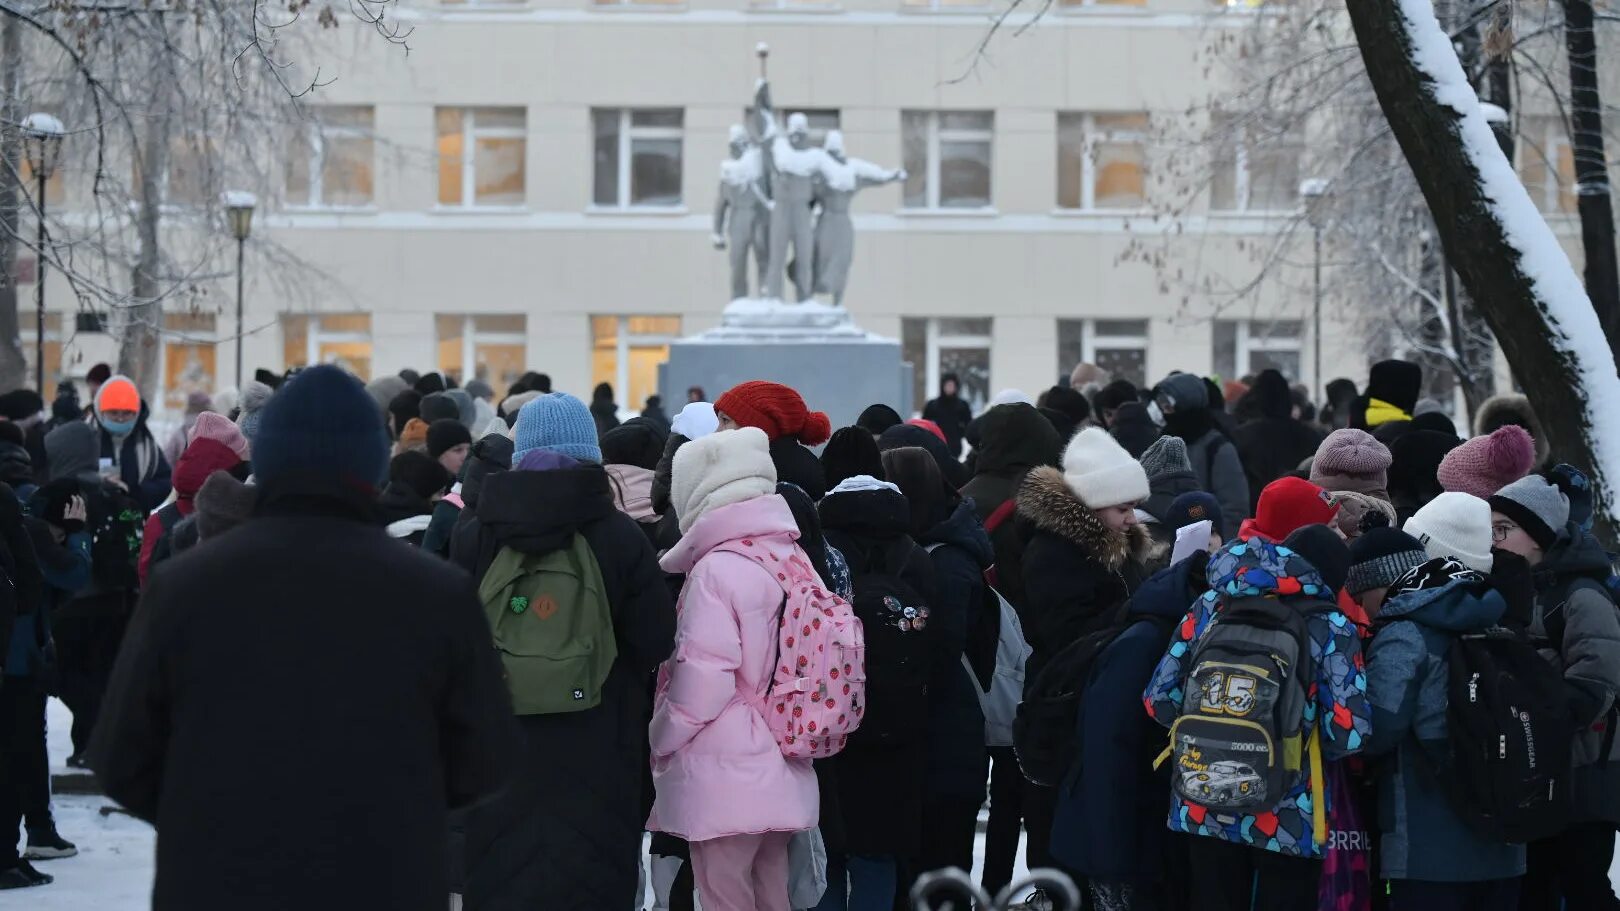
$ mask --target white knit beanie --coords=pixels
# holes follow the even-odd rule
[[[1430,558],[1454,558],[1468,567],[1482,573],[1489,573],[1493,567],[1491,521],[1491,508],[1487,502],[1470,494],[1458,492],[1444,492],[1419,510],[1406,522],[1402,530],[1422,543]]]
[[[1063,455],[1063,472],[1066,483],[1087,507],[1098,509],[1141,501],[1149,498],[1150,488],[1145,469],[1106,431],[1095,426],[1080,431],[1069,443]]]
[[[770,456],[768,439],[763,431],[751,427],[714,433],[687,443],[678,449],[672,462],[671,501],[678,517],[680,530],[685,534],[705,514],[718,508],[774,493],[777,481],[776,468]]]

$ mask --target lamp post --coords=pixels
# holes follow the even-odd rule
[[[1313,229],[1314,239],[1314,291],[1312,332],[1313,348],[1313,384],[1317,393],[1319,403],[1325,403],[1326,394],[1321,362],[1322,342],[1321,316],[1323,297],[1322,270],[1322,242],[1327,200],[1330,196],[1331,182],[1324,178],[1313,178],[1302,181],[1299,192],[1304,204],[1306,217]]]
[[[236,368],[236,387],[241,390],[243,382],[244,292],[244,272],[245,242],[251,234],[252,222],[256,201],[254,194],[244,191],[229,191],[222,195],[232,233],[236,240],[238,249],[237,264],[236,334],[235,346]]]
[[[37,182],[37,202],[36,289],[36,386],[41,396],[45,395],[45,319],[46,251],[47,231],[46,224],[47,182],[57,166],[65,130],[61,121],[53,115],[37,112],[28,115],[21,124],[26,156]]]

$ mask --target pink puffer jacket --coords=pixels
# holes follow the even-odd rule
[[[799,831],[816,826],[819,808],[817,781],[809,761],[784,758],[758,708],[770,685],[777,648],[778,618],[783,596],[777,580],[752,559],[713,548],[734,541],[784,561],[796,552],[797,527],[786,501],[773,494],[719,508],[703,516],[661,562],[667,572],[688,574],[679,602],[675,651],[660,671],[650,738],[657,798],[647,828],[699,841],[740,834]]]

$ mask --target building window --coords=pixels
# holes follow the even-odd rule
[[[681,319],[677,316],[592,316],[592,385],[606,382],[613,386],[618,404],[623,408],[639,411],[648,396],[657,394],[658,367],[668,360],[669,344],[681,335]]]
[[[1211,209],[1217,211],[1291,211],[1297,208],[1303,145],[1297,134],[1286,128],[1274,129],[1256,121],[1240,121],[1232,116],[1216,115],[1212,132],[1217,150],[1211,188]]]
[[[44,356],[46,387],[49,391],[44,396],[48,402],[54,399],[56,388],[63,378],[63,315],[59,312],[46,312],[45,317]],[[26,384],[32,387],[36,371],[36,340],[37,314],[31,305],[20,309],[18,317],[19,337],[26,366]]]
[[[526,115],[523,108],[440,108],[436,109],[437,151],[439,162],[439,205],[453,207],[519,207],[525,203]]]
[[[1147,113],[1059,113],[1058,119],[1058,208],[1079,210],[1116,209],[1140,209],[1145,205],[1146,147],[1149,121]]]
[[[983,9],[990,5],[988,0],[903,0],[904,9],[919,11],[937,11],[967,9]]]
[[[1523,118],[1518,136],[1516,163],[1520,177],[1538,209],[1547,213],[1570,214],[1577,211],[1576,178],[1571,137],[1562,118],[1549,116],[1528,116]]]
[[[600,207],[626,208],[637,207],[676,207],[682,205],[683,112],[679,109],[593,109],[595,175],[594,180],[593,204]]]
[[[917,209],[982,209],[991,206],[991,167],[994,119],[992,112],[934,112],[906,111],[902,114],[904,165],[909,174],[904,184],[904,206]]]
[[[1126,5],[1135,6],[1146,6],[1146,0],[1060,0],[1061,7],[1068,9],[1102,6]]]
[[[526,317],[521,314],[490,314],[486,315],[439,315],[435,317],[438,343],[438,368],[443,375],[456,378],[463,384],[474,378],[486,381],[498,391],[503,391],[517,381],[525,371],[526,347]]]
[[[1301,357],[1304,336],[1302,322],[1297,320],[1215,320],[1213,337],[1213,370],[1222,379],[1240,379],[1254,375],[1266,369],[1275,369],[1291,382],[1302,382]]]
[[[645,6],[656,7],[679,6],[684,4],[685,0],[593,0],[593,5],[600,7],[636,7]]]
[[[184,207],[201,206],[215,198],[218,181],[215,164],[217,160],[212,142],[206,139],[199,144],[184,136],[175,136],[168,142],[167,167],[158,176],[158,196],[163,206]],[[141,198],[142,171],[141,160],[138,156],[133,160],[131,194],[138,202]]]
[[[285,366],[289,369],[322,364],[336,365],[352,373],[363,381],[371,380],[372,343],[371,338],[371,316],[367,314],[282,314]]]
[[[988,318],[903,318],[902,323],[902,355],[914,368],[914,408],[919,412],[927,401],[938,395],[942,375],[956,373],[960,382],[960,395],[977,414],[990,398],[990,357],[992,320]]]
[[[1140,387],[1145,385],[1147,377],[1148,320],[1083,319],[1071,320],[1059,319],[1058,324],[1058,376],[1067,378],[1078,363],[1091,363],[1107,371],[1115,379],[1125,379]]]
[[[195,392],[212,394],[217,385],[216,337],[216,316],[210,313],[169,313],[164,316],[164,404],[169,410],[183,412],[189,395]]]
[[[288,204],[299,207],[365,207],[373,203],[374,163],[374,109],[369,106],[322,106],[314,109],[314,118],[295,126],[294,148],[288,159],[286,195]]]

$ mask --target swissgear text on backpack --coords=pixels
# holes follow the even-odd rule
[[[1507,843],[1526,843],[1557,834],[1568,825],[1571,742],[1576,727],[1567,706],[1562,675],[1522,635],[1502,628],[1458,637],[1448,651],[1447,753],[1436,772],[1455,812],[1477,832]]]
[[[1318,600],[1279,600],[1273,597],[1248,597],[1228,603],[1214,617],[1192,649],[1181,714],[1171,728],[1172,787],[1184,800],[1223,814],[1261,813],[1276,805],[1307,771],[1306,756],[1310,731],[1305,730],[1304,715],[1314,674],[1306,622],[1311,614],[1335,611],[1335,604]]]
[[[517,716],[582,712],[600,705],[602,690],[618,652],[610,607],[599,564],[584,537],[576,533],[568,547],[542,555],[526,554],[505,546],[498,552],[478,588]]]
[[[860,723],[863,742],[891,745],[915,742],[926,733],[932,634],[928,631],[929,611],[920,594],[900,576],[912,554],[921,549],[907,536],[874,554],[845,556],[851,560],[854,616],[861,621],[867,653],[866,714]]]
[[[841,751],[866,714],[866,648],[862,625],[849,603],[827,589],[801,550],[797,549],[785,564],[773,562],[765,568],[776,577],[785,594],[779,624],[777,660],[770,689],[759,707],[784,757],[824,759]],[[745,540],[715,547],[766,564],[766,556]]]

